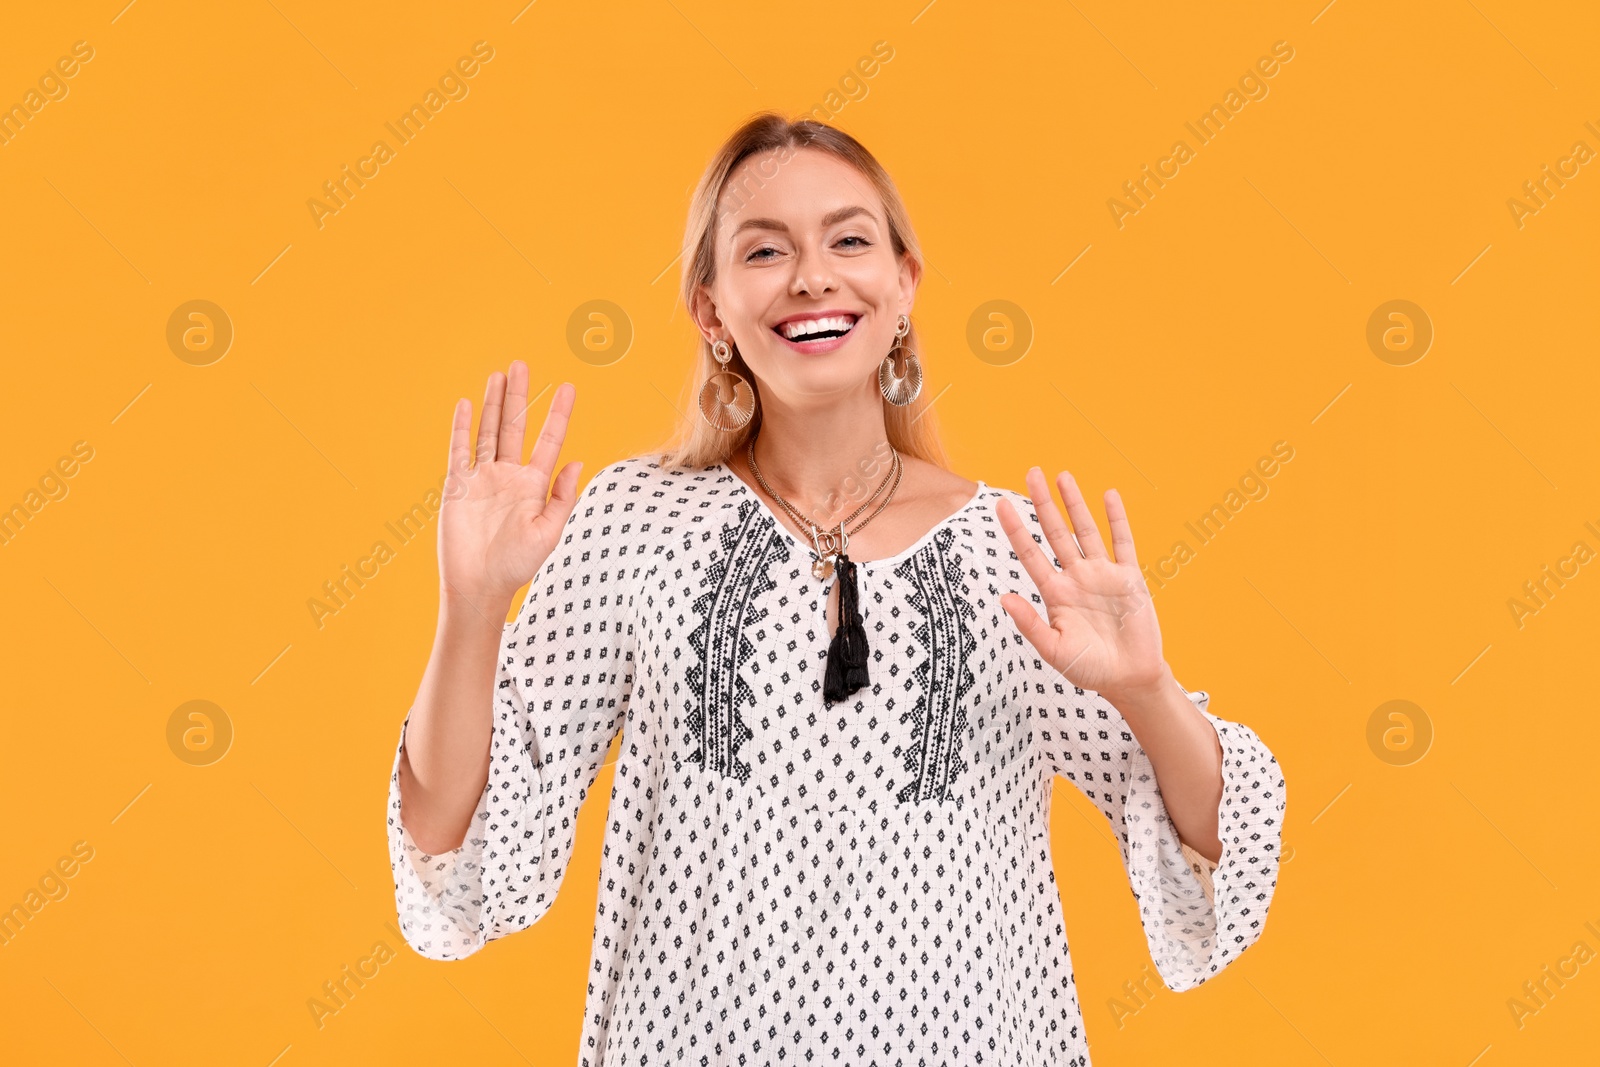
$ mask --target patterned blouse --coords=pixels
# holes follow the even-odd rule
[[[821,689],[830,636],[825,610],[832,581],[813,578],[813,553],[726,464],[676,471],[634,456],[594,475],[501,643],[488,781],[462,846],[441,856],[422,853],[403,824],[398,780],[403,724],[389,790],[387,835],[402,934],[427,959],[458,960],[537,922],[553,904],[573,853],[578,811],[620,731],[604,839],[579,1063],[585,1067],[799,1064],[1088,1066],[1088,1050],[1052,863],[1048,821],[1053,784],[1063,776],[1105,814],[1115,835],[1156,969],[1172,991],[1190,990],[1218,972],[1259,938],[1276,884],[1286,787],[1275,757],[1250,728],[1209,714],[1207,692],[1182,690],[1215,728],[1224,754],[1218,865],[1179,842],[1147,756],[1115,706],[1044,665],[999,603],[1007,591],[1043,602],[999,522],[994,505],[1008,497],[1056,566],[1029,496],[980,483],[971,501],[896,556],[856,563],[870,682],[844,700],[827,706]]]

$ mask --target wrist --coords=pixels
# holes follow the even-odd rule
[[[503,628],[514,599],[513,595],[482,593],[465,593],[445,581],[440,587],[439,613],[441,621],[464,624],[470,627],[478,625],[491,626],[497,630]]]
[[[1174,673],[1167,662],[1163,660],[1157,673],[1153,677],[1102,693],[1111,703],[1126,715],[1131,709],[1135,715],[1146,709],[1157,709],[1168,704],[1172,695],[1178,691],[1178,684]]]

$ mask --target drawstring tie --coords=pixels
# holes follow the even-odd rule
[[[859,607],[859,594],[857,585],[856,564],[842,551],[835,561],[839,584],[839,623],[829,648],[824,679],[824,698],[828,704],[839,701],[865,686],[868,681],[867,660],[867,640]]]

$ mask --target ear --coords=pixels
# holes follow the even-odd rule
[[[922,266],[907,252],[900,257],[899,287],[903,314],[910,315],[922,274]]]
[[[689,310],[691,317],[703,337],[710,337],[723,330],[723,324],[718,313],[712,294],[708,286],[702,284],[695,287]]]

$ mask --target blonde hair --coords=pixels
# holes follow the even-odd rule
[[[924,261],[905,206],[890,176],[865,147],[842,130],[808,118],[793,122],[771,111],[755,114],[726,140],[702,175],[691,200],[682,253],[680,300],[691,310],[699,286],[714,283],[718,208],[733,170],[750,155],[785,149],[784,159],[800,148],[813,148],[828,152],[859,170],[877,192],[886,211],[892,250],[897,257],[910,256],[920,272]],[[660,465],[670,468],[702,467],[724,462],[759,430],[762,420],[759,383],[735,348],[727,368],[743,377],[756,395],[757,406],[752,421],[738,431],[718,431],[700,416],[699,396],[710,376],[722,368],[711,354],[711,344],[702,335],[679,409],[683,414],[674,436],[656,451]],[[883,401],[887,438],[896,450],[948,469],[948,463],[930,410],[931,392],[925,387],[916,401],[902,407]],[[903,343],[927,366],[914,319]],[[761,176],[755,174],[751,180],[760,188]]]

